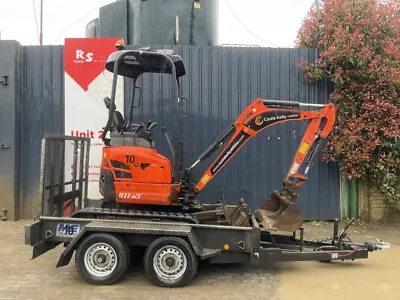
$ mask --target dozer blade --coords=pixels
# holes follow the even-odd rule
[[[259,220],[265,229],[272,231],[281,231],[294,232],[301,228],[303,222],[303,218],[295,203],[298,197],[298,187],[290,182],[284,182],[284,188],[282,193],[275,191],[271,195],[256,212]]]

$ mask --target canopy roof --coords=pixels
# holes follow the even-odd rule
[[[113,52],[108,58],[105,67],[108,71],[113,72],[115,63],[119,57],[123,57],[118,69],[118,74],[127,77],[136,78],[145,73],[164,73],[171,74],[172,70],[171,65],[167,57],[171,59],[175,66],[176,70],[176,76],[179,77],[185,75],[185,70],[182,58],[178,55],[172,55],[155,52],[136,50],[125,50]]]

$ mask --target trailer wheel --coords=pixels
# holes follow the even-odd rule
[[[75,262],[77,270],[86,281],[92,284],[99,285],[106,285],[113,284],[121,278],[127,270],[129,266],[130,258],[129,248],[123,240],[110,234],[95,233],[97,234],[91,234],[82,241],[76,251]]]
[[[173,237],[163,237],[155,240],[146,249],[144,257],[144,268],[147,275],[153,284],[162,287],[180,287],[184,286],[190,282],[196,274],[198,265],[197,257],[187,242],[181,238]]]

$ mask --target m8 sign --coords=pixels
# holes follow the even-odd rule
[[[61,223],[57,224],[57,229],[56,236],[61,237],[74,237],[80,230],[80,225],[78,224],[74,224]]]

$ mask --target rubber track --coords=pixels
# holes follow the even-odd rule
[[[186,222],[197,224],[199,223],[196,217],[189,213],[178,212],[156,211],[127,210],[123,209],[102,208],[98,208],[88,207],[89,208],[84,208],[76,212],[71,216],[74,218],[85,218],[100,217],[107,218],[118,217],[122,217],[131,219],[138,218],[161,219],[166,220]]]

